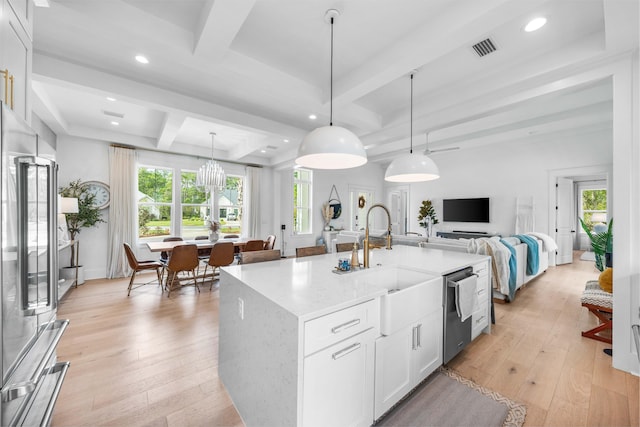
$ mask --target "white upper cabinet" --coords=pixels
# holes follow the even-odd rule
[[[29,123],[31,119],[31,89],[32,55],[31,21],[29,19],[32,13],[32,2],[25,0],[0,0],[0,68],[2,72],[0,76],[0,95],[2,102],[10,106],[15,112]]]

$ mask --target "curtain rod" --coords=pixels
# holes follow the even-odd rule
[[[154,149],[142,148],[121,144],[112,143],[110,146],[119,148],[135,150],[157,153],[173,155],[194,158],[198,160],[210,160],[210,158],[197,155],[182,153],[170,152],[170,151]],[[246,163],[236,161],[219,159],[213,159],[225,163],[240,165],[259,168],[263,168],[263,166],[258,164]]]

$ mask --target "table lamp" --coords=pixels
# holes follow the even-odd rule
[[[79,213],[78,199],[69,197],[59,197],[58,210],[58,226],[59,236],[58,241],[64,243],[69,242],[68,229],[66,214]]]

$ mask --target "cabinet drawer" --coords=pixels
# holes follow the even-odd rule
[[[472,340],[479,336],[482,331],[488,324],[489,319],[486,305],[486,301],[483,306],[477,311],[472,314]]]
[[[375,327],[377,332],[379,321],[379,305],[378,300],[371,300],[364,303],[341,310],[306,322],[304,326],[304,355],[308,355],[340,341],[370,328]]]
[[[487,262],[483,262],[473,266],[473,272],[479,276],[480,278],[482,277],[486,277],[488,274],[488,264]]]

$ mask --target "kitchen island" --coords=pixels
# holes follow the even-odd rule
[[[423,355],[410,363],[422,362],[421,375],[427,375],[442,363],[442,276],[470,266],[481,266],[488,271],[489,258],[484,256],[396,245],[392,250],[372,250],[370,260],[371,268],[343,274],[333,272],[344,252],[223,268],[220,281],[219,338],[219,374],[245,424],[249,426],[346,425],[370,425],[379,414],[374,415],[374,398],[378,403],[384,400],[379,389],[374,394],[374,377],[391,375],[381,369],[383,352],[376,352],[376,344],[381,350],[395,335],[401,341],[407,333],[414,338],[413,347],[423,349]],[[405,325],[400,329],[394,325],[414,309],[424,309],[429,321]],[[391,302],[406,304],[407,310],[388,320],[391,297],[397,298]],[[483,301],[482,312],[486,315],[490,302]],[[381,334],[381,320],[389,331]],[[490,327],[487,321],[482,330],[489,333]]]

